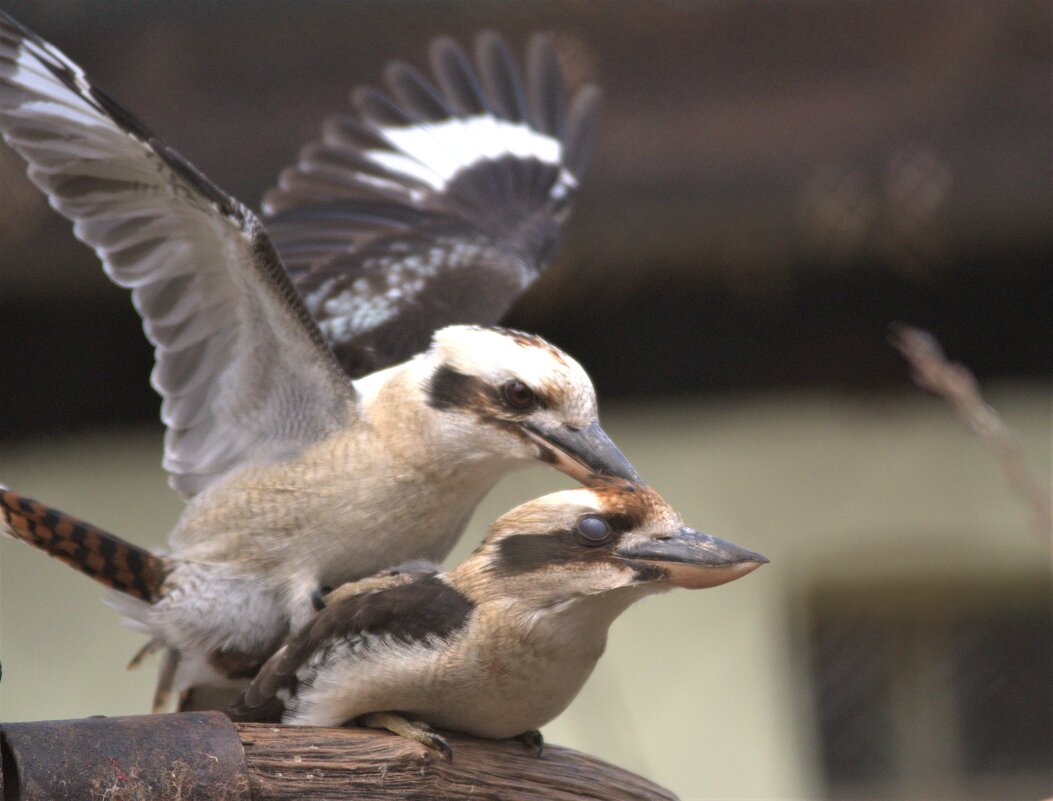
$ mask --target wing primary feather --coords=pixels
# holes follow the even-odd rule
[[[528,85],[530,92],[531,121],[535,128],[563,140],[563,121],[565,110],[564,80],[553,43],[546,35],[536,34],[531,38],[528,50]]]
[[[327,145],[344,148],[358,152],[366,150],[388,147],[388,141],[374,128],[370,127],[363,122],[347,115],[334,115],[323,122],[322,129],[322,141]]]
[[[172,485],[186,495],[194,494],[237,465],[286,457],[346,423],[354,393],[259,221],[245,207],[214,184],[109,95],[93,85],[81,69],[52,46],[0,10],[0,134],[28,161],[28,176],[47,195],[52,206],[74,223],[74,233],[97,252],[110,279],[129,289],[157,358],[153,379],[162,395],[163,417],[168,424],[164,460]],[[275,387],[296,387],[295,391],[276,392]]]
[[[389,97],[373,87],[356,87],[351,94],[352,102],[366,121],[375,127],[405,126],[412,125],[416,120],[411,114],[397,104]]]
[[[455,109],[460,116],[468,117],[482,115],[493,111],[489,102],[464,50],[451,37],[443,36],[435,39],[428,50],[433,73],[446,99]]]
[[[602,94],[599,88],[591,84],[582,88],[573,99],[568,110],[564,138],[564,161],[568,170],[579,180],[584,174],[591,150],[595,130],[598,124],[598,113]]]
[[[492,104],[503,118],[513,122],[525,121],[527,117],[526,99],[523,91],[514,57],[505,41],[495,31],[484,31],[476,37],[476,55],[483,81]]]
[[[394,98],[415,115],[418,120],[427,121],[439,121],[453,116],[453,112],[422,74],[403,62],[391,62],[385,69],[385,81]]]
[[[88,82],[83,72],[38,35],[4,12],[0,11],[0,18],[18,31],[24,41],[37,46],[41,52],[34,54],[38,62],[84,102],[89,103],[126,132],[152,147],[167,164],[195,190],[217,205],[221,211],[239,222],[243,221],[240,205],[208,180],[191,164],[175,151],[160,141],[146,125],[104,91]],[[13,36],[8,42],[15,47],[20,44],[18,38]]]
[[[426,348],[434,329],[452,323],[495,324],[551,260],[588,156],[600,94],[593,86],[578,90],[570,104],[555,45],[541,33],[531,38],[521,74],[511,50],[499,35],[489,30],[475,38],[474,60],[450,37],[436,38],[429,47],[430,77],[399,61],[388,66],[384,74],[389,94],[368,86],[351,91],[355,114],[331,118],[324,124],[320,141],[302,148],[297,166],[283,172],[278,186],[264,196],[267,221],[274,241],[347,372],[354,377],[402,361]],[[399,207],[421,215],[408,218]]]

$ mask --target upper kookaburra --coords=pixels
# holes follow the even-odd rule
[[[450,754],[448,745],[430,726],[491,738],[520,737],[540,748],[538,728],[562,712],[580,690],[605,648],[608,627],[632,602],[673,587],[708,588],[742,577],[769,560],[763,556],[684,526],[679,516],[653,490],[630,482],[611,480],[590,488],[563,491],[523,504],[499,518],[475,553],[448,573],[429,572],[418,567],[365,580],[330,593],[323,610],[269,659],[232,711],[234,718],[332,727],[352,720],[392,730]]]
[[[99,257],[109,278],[129,289],[157,358],[151,381],[163,399],[164,465],[188,506],[170,535],[167,556],[114,565],[115,538],[90,538],[70,551],[89,573],[145,570],[123,611],[178,661],[173,687],[236,685],[311,617],[314,593],[410,558],[442,559],[452,547],[481,497],[509,470],[541,459],[581,481],[600,473],[635,479],[634,470],[599,426],[594,388],[578,362],[537,337],[489,327],[547,264],[582,171],[598,93],[586,87],[568,106],[552,45],[542,37],[532,42],[525,88],[504,42],[490,33],[477,41],[478,74],[451,40],[437,39],[431,51],[438,89],[405,64],[388,67],[390,97],[372,89],[355,93],[359,115],[334,118],[265,201],[274,237],[251,211],[217,187],[106,94],[58,50],[0,11],[0,134],[28,163],[28,175]]]

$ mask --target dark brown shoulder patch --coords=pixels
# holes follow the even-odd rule
[[[352,640],[357,636],[372,635],[406,643],[424,641],[431,637],[447,638],[466,624],[474,608],[470,600],[437,576],[430,575],[408,584],[348,596],[323,609],[274,656],[265,665],[230,713],[237,720],[269,719],[277,708],[273,698],[280,689],[296,689],[297,672],[314,657],[340,642]]]
[[[434,637],[447,637],[466,623],[475,605],[470,600],[437,576],[426,576],[420,580],[385,590],[347,597],[326,608],[310,626],[316,642],[339,637],[350,638],[359,634],[386,635],[403,642],[414,642]]]

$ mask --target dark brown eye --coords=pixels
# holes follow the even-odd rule
[[[585,543],[592,545],[601,544],[609,538],[611,531],[610,525],[601,517],[593,515],[589,515],[580,519],[577,526],[577,531]]]
[[[525,409],[534,405],[535,401],[535,396],[532,390],[522,382],[517,380],[513,380],[505,384],[502,389],[505,398],[509,405],[515,409]]]

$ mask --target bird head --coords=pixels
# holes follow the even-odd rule
[[[465,585],[477,587],[475,593],[512,598],[546,609],[574,599],[626,590],[623,606],[644,595],[676,587],[695,589],[713,587],[741,578],[768,561],[765,556],[685,526],[677,513],[652,489],[632,482],[612,479],[590,487],[557,492],[523,504],[497,519],[478,551],[457,569]]]
[[[586,484],[600,476],[612,476],[635,481],[639,479],[634,469],[599,425],[595,390],[587,373],[573,358],[538,337],[506,329],[471,326],[449,326],[436,332],[430,349],[423,357],[422,386],[428,405],[435,410],[449,436],[488,455],[515,460],[538,459],[548,463]]]

